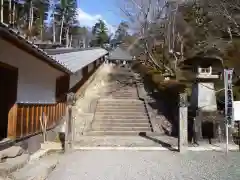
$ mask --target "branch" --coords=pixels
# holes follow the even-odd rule
[[[232,17],[229,13],[224,3],[221,3],[221,5],[224,9],[223,13],[224,11],[223,15],[233,22],[236,26],[238,29],[239,26],[235,20],[233,17],[232,19]]]

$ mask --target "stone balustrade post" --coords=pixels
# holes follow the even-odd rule
[[[188,145],[188,107],[187,94],[185,93],[181,93],[179,99],[179,128],[178,145],[178,149],[180,153],[183,153],[187,151]]]
[[[66,120],[65,137],[65,151],[69,151],[68,150],[73,148],[74,132],[74,124],[72,115],[72,111],[74,104],[75,106],[76,101],[76,97],[74,93],[71,93],[67,94],[67,103]]]

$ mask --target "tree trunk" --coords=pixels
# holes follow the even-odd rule
[[[59,40],[60,38],[59,42],[60,40],[60,44],[62,44],[62,35],[63,31],[64,17],[64,13],[61,20],[60,34]]]
[[[72,47],[72,33],[70,37],[70,42],[69,47]]]
[[[29,35],[32,36],[32,31],[33,17],[33,5],[31,0],[30,2],[29,15],[29,26],[28,27]]]
[[[181,61],[183,61],[184,57],[184,43],[182,38],[181,45]]]
[[[231,28],[229,26],[227,30],[228,31],[230,38],[231,43],[232,41],[232,37]]]
[[[14,0],[13,3],[13,9],[12,13],[13,11],[12,18],[12,24],[15,25],[16,21],[15,23],[16,19],[16,16],[15,18],[16,14],[16,4]]]
[[[69,47],[69,28],[67,28],[66,35],[66,47]]]
[[[0,16],[1,20],[0,18],[1,23],[3,23],[3,1],[5,0],[0,0],[1,6],[0,4],[1,11]]]
[[[56,43],[56,34],[55,21],[55,17],[53,13],[53,43]]]
[[[43,22],[40,23],[42,23],[40,29],[40,38],[42,42],[43,40]]]
[[[12,0],[7,1],[9,2],[9,24],[12,24]]]
[[[82,43],[83,41],[83,48],[86,48],[86,38],[84,36]]]

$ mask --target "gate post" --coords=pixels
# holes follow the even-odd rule
[[[179,99],[179,128],[178,145],[178,149],[180,153],[183,153],[187,151],[188,145],[188,109],[187,94],[185,93],[181,93]]]
[[[73,122],[72,113],[72,109],[75,104],[76,100],[75,94],[71,92],[72,93],[67,94],[67,103],[66,120],[65,137],[65,151],[69,151],[68,150],[73,148]]]

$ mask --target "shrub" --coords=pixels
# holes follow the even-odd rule
[[[143,78],[147,81],[148,85],[152,87],[153,89],[155,88],[159,90],[160,92],[175,98],[179,95],[178,94],[185,91],[186,85],[174,79],[175,80],[170,80],[164,81],[164,77],[159,70],[154,69],[150,69],[141,63],[139,62],[135,62],[133,66],[133,68],[136,72],[140,73]]]
[[[158,73],[154,73],[150,76],[153,78],[151,78],[153,82],[153,83],[158,84],[159,84],[164,81],[164,77],[162,76],[163,75]]]

